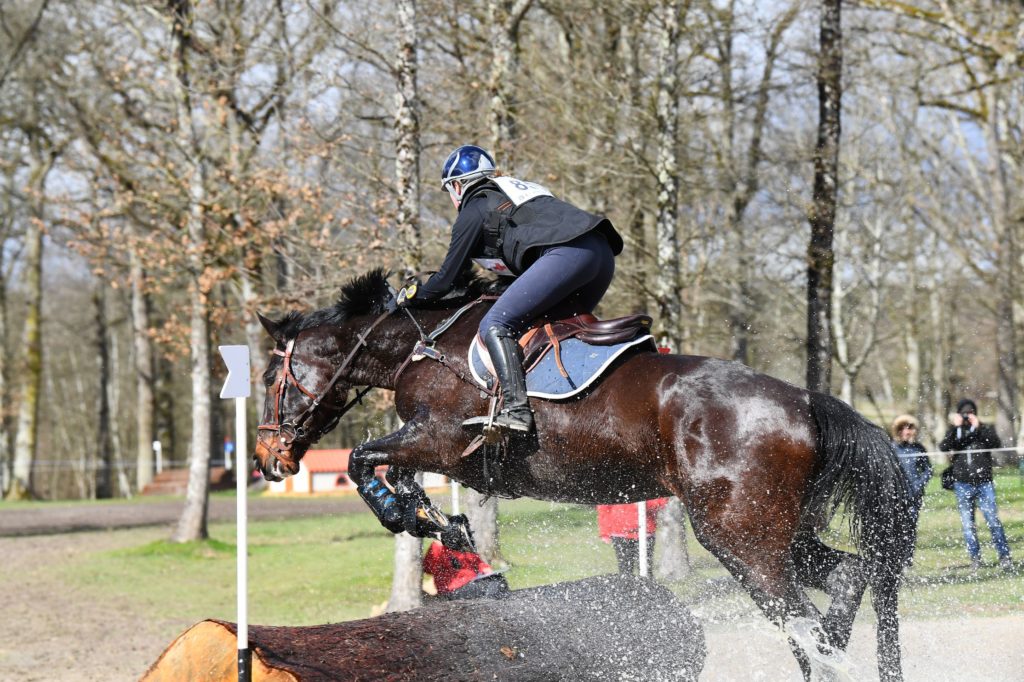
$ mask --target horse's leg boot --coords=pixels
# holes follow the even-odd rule
[[[369,481],[358,487],[358,492],[377,517],[382,525],[389,531],[396,534],[406,529],[403,520],[403,505],[397,496],[378,478],[373,475]]]
[[[395,506],[400,509],[401,527],[398,532],[404,530],[415,537],[432,537],[441,541],[445,546],[458,551],[476,551],[465,515],[450,516],[439,510],[431,501],[415,478],[415,470],[392,466],[386,472],[386,480],[391,484],[398,499]]]
[[[502,408],[492,421],[488,416],[471,418],[463,422],[463,426],[475,427],[482,426],[486,428],[489,423],[493,428],[530,433],[534,428],[533,414],[529,406],[521,350],[514,336],[504,328],[492,325],[483,335],[483,342],[488,351],[499,382],[502,399]]]

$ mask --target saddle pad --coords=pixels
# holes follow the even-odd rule
[[[527,392],[530,397],[553,399],[562,399],[571,397],[587,388],[611,365],[614,360],[631,348],[646,344],[651,352],[657,349],[652,335],[644,335],[616,345],[602,346],[590,345],[576,338],[570,338],[560,342],[561,360],[569,379],[562,376],[556,361],[554,349],[550,349],[536,366],[526,376]],[[469,348],[468,363],[474,380],[482,387],[487,387],[487,379],[492,377],[490,363],[483,360],[479,338],[475,337]]]

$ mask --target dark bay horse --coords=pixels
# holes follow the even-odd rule
[[[697,538],[743,585],[766,616],[784,629],[805,676],[842,673],[853,620],[868,584],[877,616],[878,665],[883,680],[901,680],[897,611],[898,591],[911,533],[907,486],[886,435],[841,401],[757,373],[740,364],[711,358],[639,352],[626,358],[579,399],[560,401],[533,400],[538,435],[531,454],[488,459],[484,448],[464,457],[473,435],[461,427],[462,420],[487,412],[488,398],[468,377],[466,350],[488,305],[478,281],[460,294],[423,308],[395,310],[393,293],[382,270],[375,270],[347,284],[337,305],[304,315],[294,312],[278,323],[260,318],[278,346],[264,379],[269,391],[253,460],[270,481],[294,474],[306,449],[337,423],[354,386],[376,387],[395,391],[396,411],[405,424],[396,432],[359,445],[351,455],[349,473],[363,498],[388,530],[436,537],[458,546],[461,519],[450,518],[434,508],[412,478],[413,471],[437,471],[485,493],[589,504],[630,502],[671,495],[681,498]],[[845,507],[856,555],[824,545],[816,535],[839,506]],[[469,307],[435,342],[433,356],[410,362],[414,346],[463,306]],[[823,616],[803,592],[804,585],[825,590],[832,599]],[[390,465],[385,484],[372,474],[378,465]]]

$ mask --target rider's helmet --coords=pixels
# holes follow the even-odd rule
[[[496,169],[494,161],[490,154],[480,147],[473,145],[463,145],[453,150],[443,165],[441,177],[443,188],[448,190],[454,200],[460,201],[467,188],[480,180],[494,175]],[[456,191],[453,180],[459,180],[461,187]]]

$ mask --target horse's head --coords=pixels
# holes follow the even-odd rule
[[[276,323],[260,315],[260,321],[276,343],[273,357],[264,375],[266,398],[254,454],[254,463],[266,480],[279,481],[298,472],[300,460],[308,449],[336,425],[345,408],[345,402],[350,386],[336,375],[336,363],[339,352],[337,340],[327,327],[323,326],[294,331],[289,328],[294,316]]]

